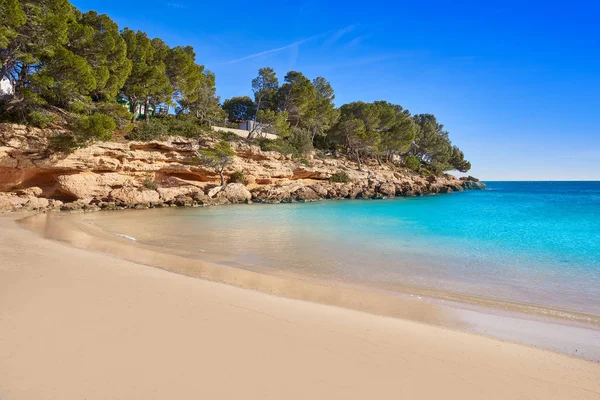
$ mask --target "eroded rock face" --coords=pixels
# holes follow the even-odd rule
[[[59,209],[64,204],[60,201],[51,199],[47,199],[42,197],[38,197],[42,192],[40,188],[35,187],[24,189],[9,193],[0,193],[0,211],[39,211],[55,209]]]
[[[176,187],[157,188],[157,191],[159,194],[160,199],[164,202],[169,202],[173,201],[177,198],[183,196],[188,196],[192,197],[191,195],[199,191],[199,188],[195,186],[185,185],[186,186]]]
[[[246,203],[251,202],[252,196],[250,192],[243,184],[239,183],[233,183],[225,185],[218,193],[217,196],[218,199],[224,200],[229,203]]]
[[[192,206],[252,202],[264,202],[268,203],[317,201],[321,199],[354,198],[372,199],[442,193],[485,188],[484,184],[471,177],[459,180],[450,175],[423,177],[407,170],[394,170],[376,165],[365,165],[370,171],[358,171],[357,164],[345,159],[311,159],[301,163],[275,152],[263,152],[259,147],[242,141],[231,144],[237,154],[225,172],[226,176],[236,171],[244,174],[246,184],[234,183],[220,187],[218,172],[194,162],[194,156],[199,147],[197,140],[175,137],[171,137],[164,141],[99,143],[76,151],[68,155],[54,154],[48,150],[49,137],[63,132],[59,130],[33,128],[11,124],[0,124],[0,210],[48,209],[85,210],[152,207],[163,206]],[[329,178],[340,172],[346,173],[351,180],[347,183],[330,183]]]
[[[161,203],[159,193],[155,190],[142,189],[135,187],[123,187],[123,188],[112,190],[109,194],[109,198],[119,204],[127,206],[144,205],[149,205]]]
[[[135,186],[136,182],[129,177],[118,173],[103,173],[83,172],[78,174],[61,175],[57,177],[57,181],[60,191],[74,197],[88,202],[95,198],[98,199],[106,199],[112,190],[122,187],[125,185]]]
[[[385,182],[380,185],[378,189],[379,193],[387,197],[395,197],[396,193],[396,187],[393,183],[389,182]]]

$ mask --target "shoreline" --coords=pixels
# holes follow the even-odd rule
[[[314,398],[396,398],[400,395],[415,398],[504,399],[508,398],[595,399],[600,395],[600,364],[539,349],[439,327],[296,300],[292,300],[168,272],[45,239],[15,223],[16,215],[0,217],[0,397],[10,399],[32,399],[181,398]]]
[[[74,215],[39,214],[19,220],[19,224],[47,238],[60,241],[77,248],[98,252],[129,261],[189,277],[198,278],[262,292],[280,297],[306,301],[423,323],[486,336],[545,349],[593,361],[600,361],[600,316],[581,313],[538,305],[428,288],[399,285],[389,288],[357,282],[344,282],[313,278],[307,275],[280,270],[250,270],[224,264],[207,256],[202,259],[188,257],[178,254],[172,249],[159,248],[136,242],[126,237],[105,231],[90,221],[85,221],[80,214]]]

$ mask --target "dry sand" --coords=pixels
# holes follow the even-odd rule
[[[44,239],[16,225],[11,216],[0,217],[0,399],[211,399],[364,399],[368,398],[469,399],[600,399],[600,364],[551,352],[418,323],[278,297],[218,283],[182,276]]]

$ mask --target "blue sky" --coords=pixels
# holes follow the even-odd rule
[[[325,76],[335,89],[337,105],[356,100],[385,100],[402,105],[413,113],[434,113],[450,132],[454,143],[461,147],[473,165],[472,174],[486,180],[527,180],[600,179],[600,31],[598,27],[599,1],[429,1],[411,2],[387,1],[361,3],[345,1],[274,2],[270,6],[263,2],[168,0],[147,0],[143,3],[111,0],[72,0],[73,4],[84,11],[92,9],[108,14],[122,27],[144,30],[152,37],[161,37],[171,45],[192,45],[196,49],[197,61],[216,73],[218,94],[223,99],[238,95],[251,95],[250,82],[261,66],[272,66],[282,81],[288,70],[299,70],[310,78]]]

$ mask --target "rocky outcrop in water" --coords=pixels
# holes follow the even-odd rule
[[[184,138],[172,137],[164,141],[142,142],[104,142],[80,149],[68,155],[56,154],[48,150],[49,138],[61,131],[0,123],[0,210],[45,210],[49,209],[86,210],[178,206],[193,206],[256,202],[268,203],[317,201],[323,199],[359,198],[375,199],[443,193],[486,188],[483,184],[474,179],[458,179],[450,175],[422,177],[411,171],[373,165],[367,166],[368,171],[358,171],[356,164],[346,159],[314,158],[297,162],[276,152],[265,152],[256,146],[242,141],[231,144],[237,154],[225,173],[242,172],[246,183],[234,183],[219,187],[219,175],[213,170],[194,162],[194,155],[199,146],[198,141]],[[331,176],[343,172],[349,177],[349,183],[330,183]],[[205,145],[209,145],[211,139],[207,137]]]

